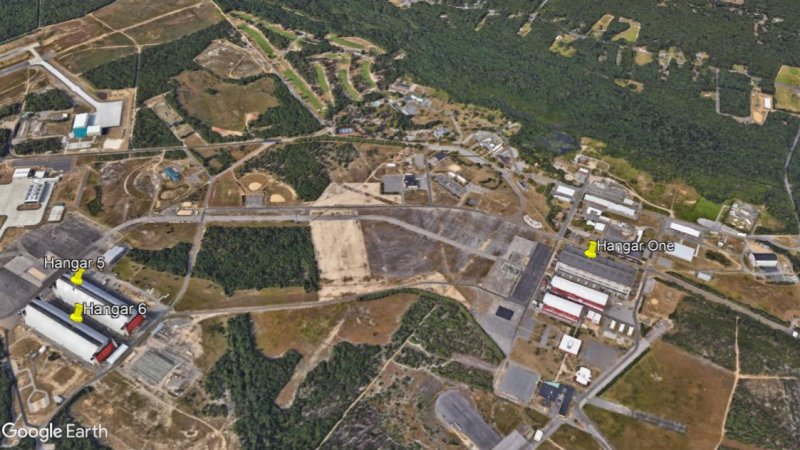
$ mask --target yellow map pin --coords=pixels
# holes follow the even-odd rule
[[[588,249],[584,252],[584,255],[588,258],[593,259],[597,257],[597,242],[593,240],[592,239],[589,243]]]
[[[70,281],[75,285],[81,285],[83,282],[82,277],[85,271],[85,269],[78,269],[75,273],[71,278]]]
[[[73,306],[75,306],[74,312],[69,316],[71,320],[78,323],[82,323],[83,321],[83,311],[84,307],[82,303],[77,303]]]

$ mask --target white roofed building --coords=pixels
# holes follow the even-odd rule
[[[57,280],[53,288],[55,295],[69,305],[83,304],[85,309],[93,308],[104,313],[91,315],[92,319],[116,333],[123,335],[130,335],[144,320],[144,316],[135,312],[133,305],[118,296],[99,287],[89,277],[84,277],[82,285],[75,285],[70,282],[68,276],[66,275]],[[115,309],[119,313],[114,313]]]
[[[544,296],[542,306],[543,310],[553,315],[573,323],[577,323],[582,315],[584,307],[578,304],[548,292]]]
[[[41,335],[87,363],[100,364],[112,354],[116,348],[115,342],[106,336],[85,324],[72,321],[67,313],[53,305],[36,298],[22,312],[25,324]]]
[[[602,312],[606,307],[609,299],[609,295],[604,293],[555,275],[551,281],[550,288],[551,292],[560,296],[580,303],[591,308]]]
[[[688,246],[680,243],[674,243],[674,250],[665,252],[669,255],[688,262],[692,262],[697,253],[698,249],[693,247]]]
[[[582,341],[581,340],[568,335],[564,334],[560,342],[558,349],[572,355],[577,356],[579,352],[582,345]]]
[[[673,221],[671,221],[669,227],[671,229],[678,232],[697,238],[701,236],[702,232],[696,228]]]

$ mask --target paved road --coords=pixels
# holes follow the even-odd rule
[[[501,438],[485,421],[477,410],[460,390],[452,389],[443,393],[436,399],[435,408],[437,418],[446,426],[458,434],[466,436],[479,450],[490,450],[500,442]]]

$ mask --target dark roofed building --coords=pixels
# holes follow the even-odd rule
[[[604,256],[599,255],[593,259],[589,259],[583,254],[583,250],[568,245],[559,256],[556,270],[581,278],[626,295],[630,293],[636,278],[637,269]]]
[[[497,316],[506,320],[510,320],[513,316],[515,312],[507,308],[500,306],[497,310],[495,314]]]
[[[573,397],[575,393],[575,388],[572,386],[552,381],[548,381],[541,384],[538,392],[539,396],[543,398],[545,404],[548,406],[554,402],[560,402],[559,411],[559,416],[566,417]]]

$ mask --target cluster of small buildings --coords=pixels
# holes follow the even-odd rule
[[[74,284],[67,274],[55,281],[52,290],[58,300],[47,302],[38,298],[29,303],[21,312],[25,324],[37,333],[86,363],[97,365],[107,363],[111,364],[127,350],[127,346],[116,341],[108,332],[121,337],[128,336],[141,326],[146,318],[137,307],[114,291],[108,290],[88,276],[84,276],[81,284]],[[81,305],[85,313],[86,320],[79,322],[72,319],[69,311],[74,311],[76,305]]]

